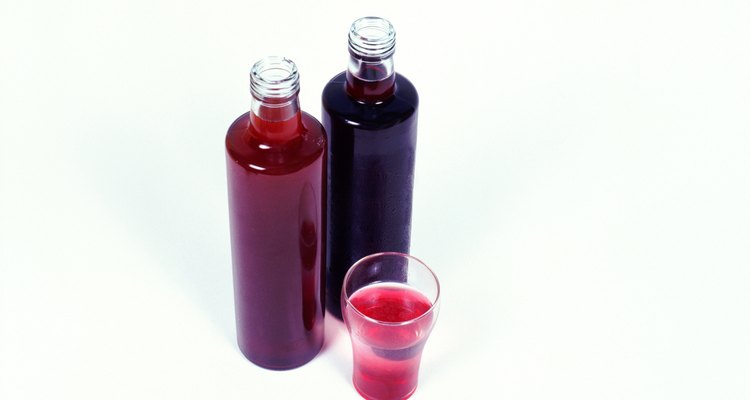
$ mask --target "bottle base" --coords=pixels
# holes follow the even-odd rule
[[[240,346],[239,349],[245,358],[252,363],[262,368],[275,371],[282,371],[296,369],[312,361],[320,352],[324,344],[324,341],[320,341],[322,342],[313,350],[301,356],[292,358],[272,360],[264,359],[254,356]]]

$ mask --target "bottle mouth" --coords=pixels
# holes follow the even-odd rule
[[[251,69],[250,76],[250,89],[251,93],[256,99],[266,101],[270,99],[285,100],[297,94],[299,90],[299,76],[296,64],[291,60],[284,57],[276,56],[268,56],[255,63]]]
[[[349,34],[349,49],[354,55],[366,58],[381,59],[391,57],[395,51],[395,42],[396,34],[393,25],[387,20],[383,18],[368,16],[356,20],[352,23]]]

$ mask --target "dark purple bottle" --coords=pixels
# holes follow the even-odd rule
[[[348,69],[334,77],[325,87],[322,96],[322,122],[328,134],[328,230],[326,271],[327,283],[327,307],[332,314],[341,319],[340,296],[344,276],[352,264],[366,255],[387,251],[408,253],[410,242],[412,195],[416,144],[418,97],[416,89],[408,79],[394,72],[392,58],[395,48],[395,32],[391,23],[383,18],[365,17],[354,22],[349,33],[349,46],[350,60]]]

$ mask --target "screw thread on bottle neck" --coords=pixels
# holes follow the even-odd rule
[[[250,90],[253,98],[252,105],[252,113],[259,118],[270,122],[287,120],[298,114],[300,109],[298,100],[299,84],[299,75],[296,66],[293,61],[282,57],[270,56],[260,60],[252,67],[250,75]]]
[[[392,57],[395,51],[395,40],[396,34],[392,24],[388,20],[377,17],[364,17],[354,21],[350,29],[348,38],[350,58],[347,73],[347,92],[358,101],[367,102],[379,102],[391,96],[394,90],[395,77]]]

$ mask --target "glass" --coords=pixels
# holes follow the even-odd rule
[[[354,264],[345,276],[341,297],[341,304],[344,320],[351,336],[354,362],[353,383],[358,392],[365,398],[374,400],[405,399],[411,396],[417,388],[419,366],[424,346],[433,327],[438,313],[440,289],[437,277],[423,262],[407,254],[390,252],[375,254],[365,257]]]
[[[290,369],[309,362],[321,349],[324,337],[324,279],[323,268],[325,248],[326,140],[322,124],[300,109],[298,97],[299,79],[297,68],[292,61],[281,57],[268,57],[256,63],[250,72],[251,110],[238,118],[230,127],[226,136],[226,152],[229,206],[238,344],[245,357],[256,364],[269,369]]]
[[[327,306],[331,314],[341,319],[340,296],[344,275],[355,262],[366,255],[386,251],[409,253],[410,247],[413,186],[417,137],[418,94],[413,84],[401,74],[394,72],[395,30],[388,20],[375,17],[357,19],[352,25],[348,37],[349,61],[348,68],[334,77],[324,88],[322,96],[322,121],[329,138],[328,166],[327,253],[326,270]]]

